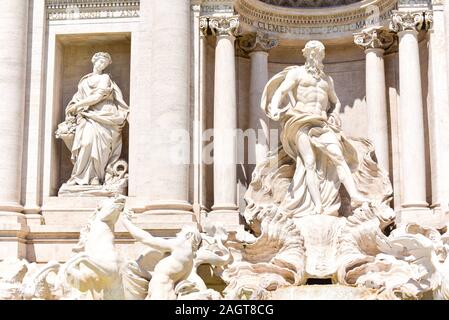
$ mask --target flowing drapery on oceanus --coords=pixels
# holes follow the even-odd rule
[[[62,138],[71,152],[71,160],[74,166],[70,179],[61,187],[59,195],[110,195],[116,193],[123,193],[127,185],[127,162],[119,159],[122,151],[122,130],[125,125],[129,111],[129,106],[125,103],[121,90],[108,74],[102,72],[113,62],[109,53],[99,52],[92,57],[93,72],[83,77],[78,84],[78,89],[66,108],[66,120],[58,126],[56,137]]]
[[[366,202],[383,201],[385,194],[389,194],[391,190],[388,174],[378,167],[377,163],[373,160],[374,148],[368,140],[349,138],[342,131],[339,115],[341,106],[334,87],[333,79],[323,71],[324,45],[318,41],[309,41],[303,51],[306,61],[305,65],[288,67],[273,77],[267,84],[263,93],[261,107],[269,118],[282,123],[282,131],[281,135],[282,149],[276,160],[280,160],[286,153],[294,162],[294,173],[291,178],[291,182],[280,202],[280,207],[294,216],[302,216],[310,214],[320,214],[337,215],[340,207],[340,185],[343,184],[354,205]]]

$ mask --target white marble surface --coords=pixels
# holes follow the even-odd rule
[[[400,82],[400,103],[399,110],[401,119],[400,122],[401,125],[400,136],[402,148],[401,156],[402,184],[402,205],[403,209],[418,210],[426,209],[428,205],[426,198],[426,174],[424,124],[424,120],[422,96],[420,64],[418,41],[417,37],[418,33],[414,30],[407,30],[398,32],[399,40],[399,60]]]
[[[23,1],[19,3],[5,1],[0,16],[3,26],[0,32],[0,37],[5,45],[0,48],[0,62],[2,71],[2,79],[0,83],[0,90],[4,107],[0,119],[0,149],[3,153],[0,174],[3,186],[0,191],[0,214],[22,212],[21,193],[22,165],[25,108],[27,61],[27,39],[28,17],[28,1]]]
[[[139,150],[140,164],[135,163],[135,175],[140,175],[138,185],[144,188],[150,201],[148,209],[151,210],[151,202],[163,202],[168,210],[173,203],[173,210],[179,203],[185,207],[181,210],[188,211],[192,210],[189,197],[190,175],[190,137],[185,135],[190,133],[190,66],[192,55],[190,37],[190,6],[188,2],[181,0],[166,2],[142,3],[146,15],[151,12],[151,17],[147,17],[149,24],[145,26],[151,34],[151,54],[148,68],[145,72],[149,72],[150,78],[142,89],[150,91],[150,101],[142,101],[136,108],[140,108],[138,116],[145,113],[146,122],[141,124],[148,128],[146,134],[141,136],[142,143]],[[147,174],[143,177],[139,171],[139,166],[145,166]]]
[[[212,209],[217,218],[222,215],[225,222],[229,220],[225,215],[231,215],[235,218],[238,218],[237,208],[237,173],[236,169],[237,159],[237,109],[235,59],[235,35],[238,25],[238,19],[232,18],[212,18],[209,22],[209,27],[216,36],[214,83],[214,155],[213,161],[214,179],[214,203]]]
[[[443,71],[448,69],[447,38],[446,36],[449,25],[445,26],[445,14],[443,5],[433,5],[433,22],[432,27],[427,36],[429,43],[429,65],[428,76],[429,80],[428,111],[430,159],[431,166],[432,204],[439,211],[448,211],[449,207],[449,178],[449,167],[443,164],[449,162],[449,132],[447,129],[449,126],[449,114],[448,110],[449,98],[448,88],[449,84],[448,79],[448,73]]]

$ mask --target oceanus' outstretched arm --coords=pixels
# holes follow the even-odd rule
[[[136,240],[159,251],[172,251],[173,247],[173,241],[164,239],[154,237],[149,233],[141,229],[133,224],[130,219],[130,214],[125,214],[122,221],[125,227]]]

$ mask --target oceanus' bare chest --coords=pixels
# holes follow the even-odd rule
[[[329,84],[327,80],[320,77],[315,77],[311,74],[307,72],[304,72],[300,74],[299,81],[298,81],[300,89],[313,88],[318,88],[326,92],[329,90]]]

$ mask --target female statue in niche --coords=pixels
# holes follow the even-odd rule
[[[109,53],[99,52],[92,57],[93,72],[83,77],[78,84],[78,90],[66,107],[66,119],[64,123],[60,124],[56,133],[56,138],[62,138],[71,152],[71,160],[74,166],[70,179],[61,188],[59,194],[79,194],[106,195],[110,193],[122,193],[124,185],[127,181],[127,165],[125,161],[119,159],[122,148],[122,130],[125,125],[129,111],[129,106],[124,102],[122,92],[109,75],[102,72],[113,62]]]

